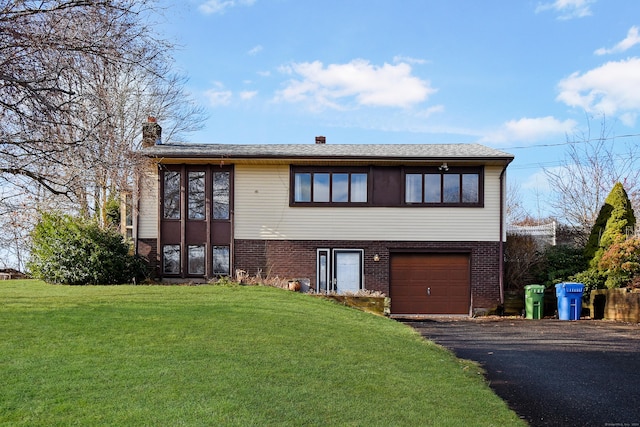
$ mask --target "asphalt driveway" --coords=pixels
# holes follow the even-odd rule
[[[481,319],[459,318],[442,318],[420,321],[405,321],[426,338],[452,350],[458,357],[477,361],[484,367],[490,386],[515,411],[532,426],[640,426],[640,325],[588,320],[562,321],[553,319],[535,320],[490,317]]]

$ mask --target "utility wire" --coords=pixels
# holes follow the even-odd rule
[[[561,143],[545,144],[522,146],[505,147],[500,149],[508,150],[521,149],[527,149],[545,147],[552,147],[584,143],[599,141],[612,140],[620,138],[640,137],[640,134],[628,134],[624,135],[620,135],[609,137],[601,137],[593,138],[582,140],[570,141],[566,141]]]

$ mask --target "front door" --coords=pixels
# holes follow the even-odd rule
[[[363,288],[363,251],[350,249],[318,249],[317,274],[317,288],[318,292],[335,292],[341,294],[349,292],[355,293]]]

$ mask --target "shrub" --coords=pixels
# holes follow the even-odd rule
[[[599,262],[603,255],[611,245],[619,243],[625,240],[626,232],[635,226],[635,216],[628,196],[621,183],[617,182],[605,200],[605,203],[601,210],[598,221],[594,226],[585,253],[587,257],[591,256],[590,267],[599,269]],[[600,227],[602,221],[604,221],[604,227]],[[595,246],[589,246],[595,243]]]
[[[605,286],[610,289],[625,286],[631,282],[640,272],[640,239],[636,238],[630,238],[624,241],[612,244],[603,254],[598,264],[598,268],[606,277]]]
[[[582,271],[587,268],[587,261],[584,256],[582,249],[566,245],[559,245],[557,246],[551,246],[546,248],[543,254],[543,262],[536,280],[539,283],[549,287],[561,282],[565,281],[577,273]]]
[[[27,266],[33,277],[55,284],[85,285],[90,284],[109,284],[128,283],[144,278],[145,268],[143,259],[129,254],[129,247],[118,232],[112,229],[102,229],[95,222],[56,213],[44,213],[32,233],[31,258]]]
[[[589,295],[590,290],[601,289],[605,287],[606,276],[602,273],[597,270],[593,269],[588,269],[588,270],[578,273],[570,278],[570,280],[584,284],[584,296]]]
[[[525,286],[534,282],[543,259],[541,250],[533,237],[524,235],[508,235],[505,247],[505,269],[504,273],[505,289],[511,291],[521,291]]]

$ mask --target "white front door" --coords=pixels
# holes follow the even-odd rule
[[[358,292],[362,287],[362,251],[358,250],[334,250],[334,277],[335,291],[340,294],[347,292]]]

